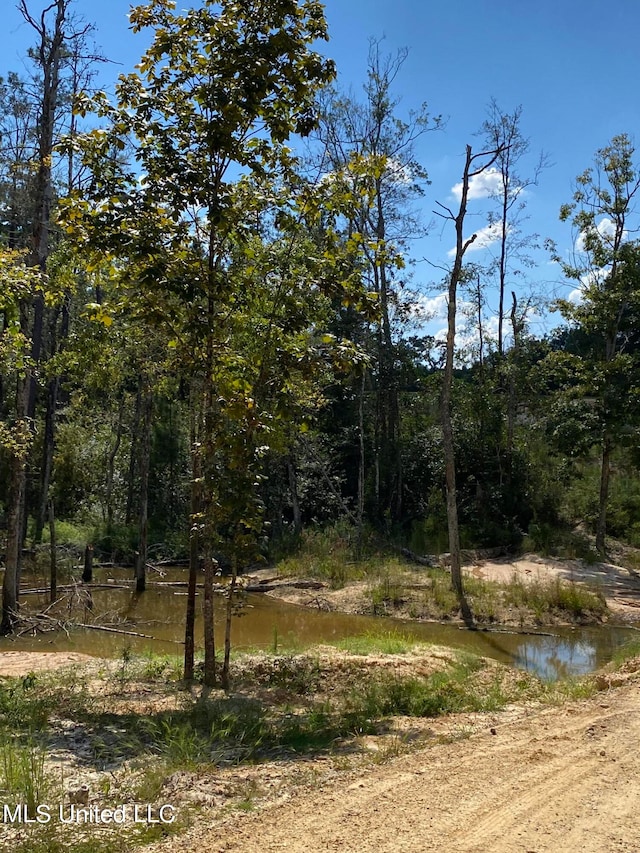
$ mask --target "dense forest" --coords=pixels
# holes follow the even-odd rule
[[[154,0],[131,11],[131,26],[152,36],[135,72],[120,76],[113,99],[95,89],[96,70],[104,60],[94,46],[92,28],[74,14],[72,0],[19,3],[33,35],[29,76],[11,72],[0,83],[0,531],[4,564],[2,631],[11,632],[18,617],[19,579],[23,556],[52,541],[91,545],[101,559],[133,564],[141,591],[149,558],[184,559],[210,577],[217,565],[234,578],[249,566],[296,549],[312,529],[331,529],[349,542],[354,559],[375,540],[421,554],[450,552],[453,583],[463,601],[459,549],[493,547],[545,549],[580,537],[604,556],[610,535],[640,547],[639,388],[640,247],[635,200],[640,174],[631,138],[621,132],[584,163],[559,215],[578,236],[570,264],[564,247],[546,247],[566,278],[582,290],[580,299],[545,305],[542,292],[524,296],[517,282],[532,260],[535,240],[526,230],[527,187],[544,180],[544,157],[529,175],[520,173],[531,145],[521,126],[522,111],[490,103],[483,128],[472,128],[454,209],[429,198],[429,164],[417,161],[416,142],[441,124],[424,109],[407,115],[398,106],[405,51],[388,54],[373,40],[360,94],[339,91],[333,64],[313,47],[328,36],[322,5],[312,0],[222,0],[177,13],[167,0]],[[456,242],[449,269],[433,268],[432,282],[447,291],[447,340],[431,335],[411,273],[411,242],[426,227],[416,211],[426,200]],[[474,238],[465,220],[472,182],[492,173],[489,220],[499,247],[485,266],[467,259]],[[555,309],[559,325],[543,338],[531,333],[534,311]],[[488,323],[488,304],[499,305]],[[462,301],[466,331],[460,336]]]

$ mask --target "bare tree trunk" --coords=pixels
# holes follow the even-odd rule
[[[204,589],[203,610],[204,632],[204,675],[203,682],[205,686],[211,687],[216,686],[217,681],[216,672],[214,624],[214,580],[217,564],[210,554],[206,554],[204,560]]]
[[[184,670],[183,677],[185,681],[192,681],[194,677],[195,649],[195,611],[197,576],[199,565],[199,539],[197,531],[192,529],[190,537],[189,566],[186,619],[185,624],[185,639]]]
[[[213,538],[215,527],[212,516],[213,506],[212,496],[210,492],[211,486],[207,485],[202,496],[202,505],[204,524],[203,536],[205,549],[204,566],[204,671],[204,685],[215,686],[216,682],[213,588],[214,576],[217,565],[211,555]],[[202,445],[203,459],[203,469],[200,476],[205,482],[212,471],[215,457],[214,440],[214,397],[213,374],[214,362],[212,337],[215,314],[214,290],[215,284],[214,237],[210,232],[210,249],[208,261],[209,289],[207,304],[207,310],[210,326],[206,348],[206,368],[203,391],[203,414],[204,432]]]
[[[0,633],[7,634],[13,630],[17,617],[19,602],[19,585],[23,531],[23,518],[25,503],[27,452],[31,434],[26,413],[28,404],[29,386],[28,377],[17,379],[16,392],[16,418],[15,422],[16,446],[9,454],[8,512],[4,578],[3,583],[2,618],[0,625]]]
[[[82,577],[82,581],[85,583],[91,583],[93,579],[93,544],[87,544],[84,556],[84,565]]]
[[[455,464],[455,451],[452,418],[452,397],[455,342],[456,295],[457,281],[452,272],[449,287],[448,326],[444,379],[441,402],[441,415],[446,483],[446,501],[449,543],[451,578],[452,584],[464,613],[464,608],[468,608],[465,597],[461,569],[461,553],[459,533]]]
[[[190,443],[192,460],[190,524],[189,572],[185,628],[184,681],[192,681],[194,676],[196,591],[197,577],[199,566],[199,548],[200,544],[198,514],[200,510],[199,485],[200,472],[197,423],[196,402],[196,396],[192,391],[190,404],[191,408],[190,423]]]
[[[19,599],[20,551],[22,546],[22,510],[24,503],[24,493],[26,485],[26,461],[17,453],[13,453],[10,460],[9,471],[8,528],[7,533],[3,587],[2,620],[0,626],[0,633],[5,634],[12,632],[17,618]]]
[[[34,541],[40,544],[49,505],[49,492],[53,469],[55,444],[57,407],[61,384],[61,376],[55,376],[48,383],[44,433],[40,504],[36,519]],[[62,350],[69,334],[70,312],[70,306],[71,294],[66,292],[61,311],[60,348],[57,344],[57,318],[56,314],[52,317],[51,326],[51,356]]]
[[[611,459],[612,443],[608,432],[605,432],[602,449],[600,482],[599,495],[599,512],[596,530],[596,537],[595,544],[598,552],[603,558],[605,555],[605,547],[607,508],[611,467]]]
[[[41,481],[40,503],[36,518],[34,534],[34,543],[41,544],[49,500],[49,491],[53,465],[55,437],[55,413],[60,379],[56,377],[49,382],[47,390],[47,400],[43,440],[43,455]]]
[[[399,436],[399,425],[400,421],[397,383],[395,379],[394,358],[389,303],[389,286],[387,266],[384,256],[386,249],[386,225],[382,193],[382,179],[376,179],[376,224],[375,233],[381,257],[377,257],[374,268],[374,277],[380,299],[380,328],[378,338],[379,381],[378,396],[378,412],[380,435],[380,460],[382,480],[382,505],[378,507],[383,517],[391,516],[395,521],[401,517],[402,497],[402,472]]]
[[[509,481],[511,480],[512,472],[513,444],[514,440],[515,419],[517,404],[516,377],[515,373],[518,360],[520,341],[520,334],[522,327],[517,318],[517,298],[515,292],[512,292],[512,303],[511,316],[512,330],[514,342],[513,347],[513,355],[509,377],[509,384],[507,436],[507,444],[506,449]]]
[[[356,552],[358,559],[361,557],[362,551],[363,528],[364,514],[365,486],[365,453],[364,430],[364,396],[366,376],[366,371],[363,370],[362,375],[358,409],[359,458],[358,471],[358,484],[357,507],[357,545]]]
[[[448,298],[448,320],[446,346],[446,357],[441,404],[441,413],[446,482],[446,499],[451,575],[452,586],[456,593],[466,620],[465,611],[469,609],[465,597],[461,569],[461,553],[459,533],[455,464],[455,452],[452,417],[452,399],[456,325],[457,289],[462,273],[463,256],[468,244],[464,244],[463,233],[472,158],[471,147],[467,146],[461,201],[458,215],[454,218],[457,238],[455,262],[449,279]]]
[[[456,234],[456,251],[453,266],[449,277],[448,298],[448,318],[444,377],[441,401],[441,415],[446,482],[446,499],[452,586],[458,598],[463,619],[469,625],[473,625],[473,617],[464,593],[461,564],[455,465],[455,449],[453,432],[452,407],[453,378],[455,351],[457,289],[463,274],[463,260],[465,252],[476,238],[475,234],[465,240],[463,233],[470,181],[473,176],[479,174],[490,166],[498,155],[499,151],[485,152],[473,156],[471,146],[467,145],[465,165],[463,175],[460,205],[457,215],[443,205],[439,205],[446,211],[447,215],[439,214],[454,222]],[[486,161],[476,170],[472,171],[472,165],[479,157]]]
[[[146,379],[146,386],[144,396],[143,429],[141,447],[140,470],[140,504],[138,550],[136,562],[136,592],[145,592],[146,584],[146,568],[148,545],[148,495],[150,456],[151,422],[153,398]]]
[[[221,683],[224,690],[228,692],[230,685],[230,669],[231,637],[232,619],[234,602],[234,598],[237,579],[237,560],[234,555],[232,562],[232,575],[228,593],[226,612],[225,631],[224,658],[222,673],[221,678]]]
[[[65,32],[67,8],[71,0],[54,0],[48,10],[55,9],[55,21],[51,29],[45,21],[45,13],[38,19],[31,16],[25,0],[20,0],[18,7],[24,19],[37,33],[39,40],[33,52],[33,56],[42,74],[41,91],[38,119],[38,167],[35,180],[35,207],[32,231],[31,263],[45,273],[49,254],[49,232],[51,224],[51,210],[53,201],[52,158],[60,81],[60,69],[64,43],[67,36]],[[31,340],[31,357],[33,364],[38,364],[41,358],[43,334],[44,297],[39,293],[33,300],[33,322]],[[28,417],[33,421],[36,407],[37,387],[36,377],[32,374],[29,384]]]
[[[297,484],[297,477],[295,468],[290,455],[287,459],[287,468],[292,505],[295,536],[299,536],[302,530],[302,519]]]
[[[498,354],[502,357],[504,353],[503,324],[504,320],[504,300],[506,283],[507,243],[507,233],[509,202],[509,173],[508,160],[503,165],[502,181],[503,185],[502,194],[502,203],[500,225],[501,229],[500,238],[499,281],[498,338]]]
[[[134,507],[136,472],[138,452],[138,439],[140,420],[140,415],[142,404],[142,393],[140,384],[139,383],[136,395],[129,459],[128,481],[127,496],[125,515],[125,524],[128,525],[132,522]]]
[[[57,599],[57,556],[56,549],[57,547],[54,509],[54,504],[52,500],[49,503],[49,514],[50,548],[50,603],[54,603]]]
[[[13,629],[17,617],[19,601],[20,550],[22,545],[22,511],[26,481],[26,467],[24,459],[16,454],[11,457],[10,468],[8,526],[3,587],[3,604],[2,621],[0,630],[3,634],[10,633]]]
[[[107,457],[107,465],[105,495],[107,529],[110,534],[113,527],[114,514],[113,499],[113,487],[115,468],[115,460],[121,444],[122,434],[122,420],[123,406],[121,405],[118,412],[118,419],[116,429],[116,435],[114,443]]]

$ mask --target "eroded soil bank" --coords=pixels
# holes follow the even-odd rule
[[[495,560],[477,560],[464,566],[462,570],[472,584],[474,579],[496,584],[494,611],[490,621],[513,627],[531,627],[556,624],[567,624],[570,620],[550,614],[541,615],[500,601],[499,586],[515,582],[530,587],[536,585],[543,587],[557,583],[580,586],[595,590],[603,597],[613,621],[631,623],[640,620],[640,575],[635,570],[613,562],[589,562],[578,559],[558,559],[530,554],[518,558]],[[376,596],[375,582],[370,579],[351,582],[338,589],[333,589],[326,583],[300,587],[295,585],[299,579],[279,577],[273,570],[265,569],[254,574],[255,583],[275,587],[267,593],[288,602],[313,608],[352,613],[371,613],[377,603],[377,612],[404,618],[437,618],[437,613],[423,602],[433,582],[426,578],[424,569],[407,565],[405,570],[388,579],[389,595],[385,600],[383,588]],[[599,621],[597,616],[590,621]]]
[[[47,747],[47,771],[66,784],[55,789],[62,802],[81,789],[95,807],[120,803],[154,810],[169,802],[180,819],[173,827],[84,828],[83,837],[98,853],[243,851],[315,851],[487,853],[636,851],[640,834],[640,755],[636,747],[640,733],[640,658],[595,674],[577,684],[550,688],[532,676],[487,660],[474,662],[451,649],[419,645],[403,652],[356,654],[321,646],[299,655],[260,653],[236,660],[232,695],[180,687],[177,663],[161,659],[98,661],[84,655],[11,652],[0,655],[0,672],[5,715],[16,693],[25,692],[22,715],[30,715],[29,689],[49,716],[39,733]],[[635,619],[640,593],[634,573],[619,566],[529,557],[514,561],[481,562],[465,567],[469,577],[506,583],[516,575],[524,583],[597,583],[615,619]],[[272,594],[305,606],[370,613],[372,581],[361,581],[339,590],[273,584]],[[18,827],[0,825],[0,849],[49,851],[42,827]],[[385,712],[381,696],[396,685],[428,680],[428,691],[399,697],[408,710]],[[73,853],[77,836],[50,828],[52,839]],[[402,586],[421,595],[420,575],[409,570]],[[432,690],[453,706],[448,712],[429,705]],[[462,676],[441,687],[440,674],[457,667]]]
[[[431,850],[443,853],[616,853],[637,851],[640,837],[640,756],[637,745],[640,734],[640,691],[636,681],[607,691],[589,700],[527,713],[519,719],[488,718],[485,725],[470,737],[451,743],[441,743],[312,789],[305,788],[292,794],[289,799],[241,820],[230,820],[220,827],[196,826],[188,837],[154,848],[159,851],[270,853],[283,850],[304,853],[335,850],[347,853],[412,853]]]
[[[23,655],[23,669],[35,675],[3,683],[3,714],[11,708],[17,729],[26,725],[33,708],[28,692],[41,708],[40,734],[47,746],[47,770],[65,785],[54,794],[66,802],[73,791],[86,790],[88,804],[99,808],[124,803],[131,810],[170,804],[180,821],[168,831],[163,827],[83,827],[81,836],[98,853],[248,851],[417,851],[569,851],[634,851],[639,832],[640,760],[635,745],[640,734],[639,658],[568,687],[547,687],[528,674],[439,647],[417,646],[402,653],[353,654],[323,646],[301,655],[252,654],[235,662],[233,694],[182,689],[169,662],[159,659],[83,662],[56,655]],[[438,707],[427,706],[424,714],[382,714],[357,705],[356,697],[376,683],[388,687],[432,678],[422,703],[434,693],[460,709],[438,717]],[[0,826],[0,848],[15,851],[75,850],[79,834],[50,827]],[[0,672],[18,673],[17,660],[0,656]],[[462,665],[461,678],[445,684],[438,676]],[[341,728],[333,714],[340,706],[352,722]],[[10,704],[22,692],[23,706]]]

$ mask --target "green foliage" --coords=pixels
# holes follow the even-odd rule
[[[347,581],[363,577],[366,571],[367,560],[356,560],[356,532],[348,525],[342,523],[320,528],[308,528],[303,531],[299,540],[296,553],[285,558],[277,564],[278,572],[281,576],[311,577],[326,581],[335,589],[341,588]]]
[[[372,606],[372,611],[374,615],[380,615],[386,612],[388,607],[397,608],[402,604],[405,598],[405,594],[404,585],[402,579],[394,577],[387,572],[380,581],[369,589],[369,594]]]
[[[424,645],[412,638],[396,632],[385,632],[383,633],[370,633],[347,637],[333,643],[336,647],[348,653],[358,655],[381,654],[405,654],[418,649]]]
[[[256,665],[252,669],[253,674],[261,683],[271,687],[279,687],[297,695],[304,695],[315,691],[318,687],[321,675],[319,662],[306,655],[274,655],[266,656]]]
[[[413,521],[411,532],[410,547],[417,553],[424,554],[428,553],[439,554],[448,551],[448,535],[445,499],[441,488],[432,488],[429,493],[425,508],[425,518]]]
[[[588,416],[595,425],[593,443],[598,443],[601,455],[596,532],[596,545],[600,554],[604,554],[607,517],[611,450],[621,444],[624,435],[638,417],[637,346],[633,345],[640,308],[640,243],[629,236],[636,232],[635,213],[635,196],[640,186],[640,171],[634,160],[634,144],[626,134],[612,137],[610,144],[596,152],[594,169],[590,168],[578,177],[573,202],[562,207],[561,219],[570,220],[577,232],[577,259],[573,264],[562,263],[565,276],[582,282],[582,299],[575,304],[564,301],[559,306],[565,317],[577,326],[589,345],[584,352],[566,355],[565,360],[571,359],[574,377],[562,383],[562,395],[571,398],[582,398],[591,410]]]
[[[93,528],[91,540],[94,546],[95,553],[101,558],[118,563],[132,563],[138,544],[138,529],[136,525],[132,524],[127,525],[123,524],[101,524]]]
[[[612,656],[612,662],[616,667],[620,667],[627,661],[640,657],[640,639],[633,639],[623,645],[615,650]]]
[[[409,334],[415,306],[406,265],[404,236],[421,231],[410,205],[429,181],[412,145],[423,132],[440,124],[422,109],[402,116],[393,88],[406,54],[384,57],[372,41],[363,100],[328,88],[335,68],[314,49],[328,35],[320,3],[222,4],[207,0],[196,9],[179,10],[164,2],[134,7],[131,21],[149,43],[136,71],[121,77],[111,102],[105,94],[78,98],[78,112],[94,114],[93,130],[63,144],[92,179],[59,203],[58,227],[66,234],[48,259],[46,280],[17,252],[0,249],[0,510],[8,518],[11,462],[29,462],[28,511],[31,537],[39,538],[42,456],[50,425],[45,422],[46,385],[59,379],[64,386],[56,408],[54,469],[51,482],[60,548],[70,554],[92,541],[99,556],[129,563],[140,544],[142,394],[149,388],[153,403],[148,494],[149,536],[165,556],[186,556],[191,535],[199,534],[201,551],[216,550],[240,569],[268,555],[279,558],[279,573],[317,577],[336,589],[353,579],[368,578],[373,612],[406,605],[402,564],[387,558],[380,535],[426,555],[449,550],[439,412],[442,362],[433,338]],[[497,353],[486,340],[481,364],[477,348],[468,347],[453,377],[454,436],[460,534],[463,547],[508,546],[594,560],[593,551],[569,532],[577,523],[595,531],[601,514],[599,479],[602,447],[613,446],[607,518],[609,533],[640,546],[640,479],[637,454],[640,261],[633,204],[639,182],[631,139],[621,134],[598,152],[560,216],[575,227],[575,259],[557,253],[565,275],[584,285],[582,302],[557,304],[568,324],[542,341],[527,334],[522,306],[514,304],[514,321],[521,324],[517,345]],[[37,412],[29,421],[17,413],[16,382],[31,373],[29,328],[36,298],[46,303],[43,346],[52,358],[38,365]],[[312,133],[331,171],[314,184],[286,141]],[[527,150],[518,128],[520,110],[504,115],[495,104],[482,132],[497,139],[514,134],[506,159]],[[458,612],[446,577],[434,575],[431,593],[411,614],[447,617]],[[14,75],[0,83],[0,103],[7,105],[5,124],[29,99],[25,84]],[[495,275],[497,264],[486,270],[471,264],[460,273],[482,310],[484,280]],[[496,619],[495,593],[470,582],[477,618]],[[14,171],[25,210],[30,190],[28,161],[0,165]],[[515,222],[507,229],[514,268],[523,244]],[[514,182],[503,198],[516,211],[521,199]],[[193,518],[187,505],[194,461],[195,471]],[[14,235],[24,242],[27,214]]]
[[[502,686],[499,674],[482,685],[473,676],[483,668],[479,660],[469,656],[444,670],[435,672],[426,678],[401,678],[394,676],[383,676],[374,680],[366,688],[354,690],[348,699],[347,706],[354,717],[361,717],[365,712],[371,720],[390,715],[400,715],[420,717],[434,717],[450,713],[497,710],[510,700],[510,695]]]
[[[87,697],[86,684],[72,669],[64,673],[57,672],[53,675],[31,674],[18,678],[5,678],[0,683],[0,727],[12,732],[38,732],[45,728],[52,715],[74,714],[78,709],[83,707]]]
[[[54,783],[45,771],[46,748],[31,736],[25,740],[2,731],[0,735],[0,788],[3,800],[14,803],[25,803],[29,817],[35,818],[38,805],[50,802],[49,795],[54,793]]]
[[[541,625],[551,615],[568,617],[577,622],[605,617],[607,609],[605,599],[601,592],[573,582],[565,582],[558,578],[547,584],[536,582],[525,583],[515,578],[507,585],[505,592],[506,602],[515,606],[532,610]]]
[[[147,747],[158,754],[174,768],[186,766],[193,767],[200,764],[215,763],[230,753],[248,760],[267,744],[272,736],[270,724],[266,718],[264,709],[256,702],[250,700],[225,698],[209,700],[204,699],[192,705],[187,711],[171,713],[160,719],[138,719],[137,730]]]
[[[459,607],[458,597],[453,590],[449,573],[441,570],[430,570],[429,573],[432,579],[432,588],[427,594],[430,600],[432,599],[438,612],[442,618],[447,618],[458,613]]]

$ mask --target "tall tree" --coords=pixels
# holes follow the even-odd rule
[[[5,79],[0,79],[0,203],[2,211],[2,223],[0,227],[3,241],[9,249],[25,248],[29,243],[33,209],[33,165],[37,130],[36,123],[35,104],[30,96],[27,83],[14,72],[10,72]]]
[[[71,0],[56,0],[44,9],[38,17],[32,15],[25,0],[20,0],[18,7],[25,20],[35,31],[36,43],[30,54],[36,66],[38,87],[34,105],[35,122],[33,167],[35,174],[32,192],[31,242],[29,260],[32,266],[45,275],[50,251],[50,234],[54,187],[52,169],[56,119],[58,112],[61,75],[65,45],[83,33],[70,27],[67,15]],[[21,333],[30,340],[29,373],[18,381],[25,383],[25,389],[15,395],[16,421],[27,423],[32,430],[35,422],[37,386],[36,371],[42,357],[45,310],[45,297],[42,289],[35,289],[31,299],[23,301],[20,308]],[[26,525],[26,455],[15,456],[11,467],[9,493],[12,501],[20,501],[19,505],[9,507],[9,538],[22,542]],[[21,547],[7,565],[7,571],[17,579],[19,575]],[[11,630],[13,608],[8,605],[3,608],[2,630]]]
[[[399,50],[396,55],[383,56],[379,40],[370,43],[364,101],[331,89],[320,100],[319,138],[322,144],[323,168],[329,171],[332,181],[342,180],[346,189],[352,189],[356,199],[346,223],[346,233],[361,240],[365,258],[364,273],[379,298],[379,314],[375,324],[373,354],[375,361],[374,379],[376,404],[372,419],[374,426],[373,452],[375,509],[378,520],[390,517],[400,519],[402,507],[402,479],[397,331],[393,327],[399,316],[400,292],[406,282],[405,268],[408,243],[424,231],[411,203],[423,193],[428,180],[427,172],[415,156],[415,141],[426,132],[439,126],[440,118],[430,119],[425,104],[404,119],[399,116],[399,99],[393,92],[395,82],[408,55],[407,50]]]
[[[473,154],[471,146],[467,145],[461,185],[460,203],[457,213],[440,203],[436,213],[454,224],[456,237],[454,261],[448,276],[446,359],[444,369],[441,402],[441,416],[446,484],[446,500],[452,585],[458,598],[464,620],[469,624],[474,620],[465,596],[462,577],[456,478],[456,462],[453,426],[453,386],[456,331],[457,301],[458,288],[465,275],[463,263],[465,254],[476,238],[477,233],[465,238],[464,229],[471,181],[490,168],[501,152],[500,148]]]
[[[498,290],[498,313],[497,348],[500,356],[504,355],[505,347],[504,325],[509,316],[505,304],[505,297],[517,278],[522,276],[522,267],[531,266],[533,262],[526,251],[536,246],[536,235],[522,234],[522,226],[526,216],[525,190],[537,184],[541,172],[548,164],[548,159],[544,154],[540,154],[529,175],[521,174],[522,162],[530,150],[530,142],[522,130],[522,107],[518,106],[510,113],[504,112],[493,99],[489,105],[487,118],[482,127],[485,148],[500,151],[488,177],[489,196],[496,204],[497,209],[489,213],[489,226],[496,230],[498,251],[490,269],[496,273]]]
[[[71,11],[73,0],[54,0],[38,14],[33,13],[27,0],[20,0],[18,7],[24,19],[32,28],[36,37],[35,46],[28,52],[34,68],[31,87],[36,119],[35,148],[33,163],[35,174],[32,199],[31,262],[45,273],[53,245],[52,213],[59,183],[70,191],[78,180],[71,155],[67,158],[66,174],[60,183],[56,179],[56,147],[65,133],[75,134],[78,125],[74,110],[80,87],[90,82],[96,60],[102,59],[87,43],[93,26],[78,19]],[[32,357],[35,366],[54,355],[57,349],[64,347],[69,331],[69,314],[71,294],[68,290],[66,300],[47,317],[46,307],[38,297],[33,302]],[[60,384],[60,376],[50,376],[47,388],[44,436],[40,481],[40,498],[34,512],[36,520],[35,541],[39,543],[46,517],[49,487],[52,473],[55,436],[55,422]],[[36,409],[37,383],[32,376],[29,390],[28,413],[33,423]]]
[[[315,90],[331,78],[334,67],[308,47],[327,33],[320,3],[273,0],[260,4],[228,0],[175,14],[170,0],[159,0],[133,10],[130,17],[135,31],[151,27],[155,36],[136,73],[120,78],[114,107],[101,95],[85,106],[96,108],[107,126],[77,141],[84,162],[93,172],[92,188],[67,202],[63,216],[67,229],[93,252],[111,257],[123,294],[137,293],[147,302],[147,322],[162,323],[199,399],[203,430],[194,453],[193,469],[199,473],[191,505],[199,508],[190,526],[209,565],[221,537],[233,542],[234,557],[242,562],[255,550],[260,518],[256,473],[267,420],[274,421],[274,409],[294,390],[282,360],[277,374],[265,352],[282,354],[286,347],[278,332],[281,307],[294,340],[315,339],[313,325],[293,292],[308,291],[312,300],[324,290],[322,260],[306,258],[316,269],[281,277],[254,235],[281,230],[289,223],[301,222],[309,206],[291,207],[291,185],[307,189],[294,177],[292,156],[284,143],[292,133],[307,133],[312,127]],[[243,352],[257,341],[265,348],[260,358],[248,358]],[[266,314],[243,308],[254,291]],[[116,155],[130,145],[136,163],[124,164]],[[326,284],[340,294],[347,284],[332,279]],[[208,660],[204,668],[212,681],[215,671]],[[304,364],[306,347],[294,356]],[[256,254],[266,263],[245,262]],[[259,407],[256,400],[266,392],[266,403]],[[185,659],[185,672],[193,671],[190,661]]]
[[[8,460],[7,505],[7,535],[2,596],[2,615],[0,633],[10,633],[18,617],[20,555],[22,543],[22,510],[26,486],[26,465],[33,438],[27,412],[30,340],[24,332],[24,307],[35,293],[44,299],[48,292],[47,284],[38,269],[27,265],[24,258],[15,252],[0,249],[0,373],[9,379],[7,391],[11,396],[4,416],[0,421],[0,447]]]
[[[576,376],[587,379],[588,396],[596,395],[600,437],[600,476],[596,547],[604,556],[612,452],[629,417],[630,390],[635,381],[635,362],[630,350],[630,334],[638,317],[640,290],[640,242],[630,237],[638,228],[635,212],[636,197],[640,189],[640,169],[634,161],[634,145],[626,134],[614,136],[608,145],[596,152],[593,166],[577,177],[573,201],[561,207],[560,218],[573,224],[576,236],[572,262],[556,256],[566,276],[580,283],[578,304],[564,300],[559,303],[565,316],[591,334],[598,343],[589,359],[575,357]]]

